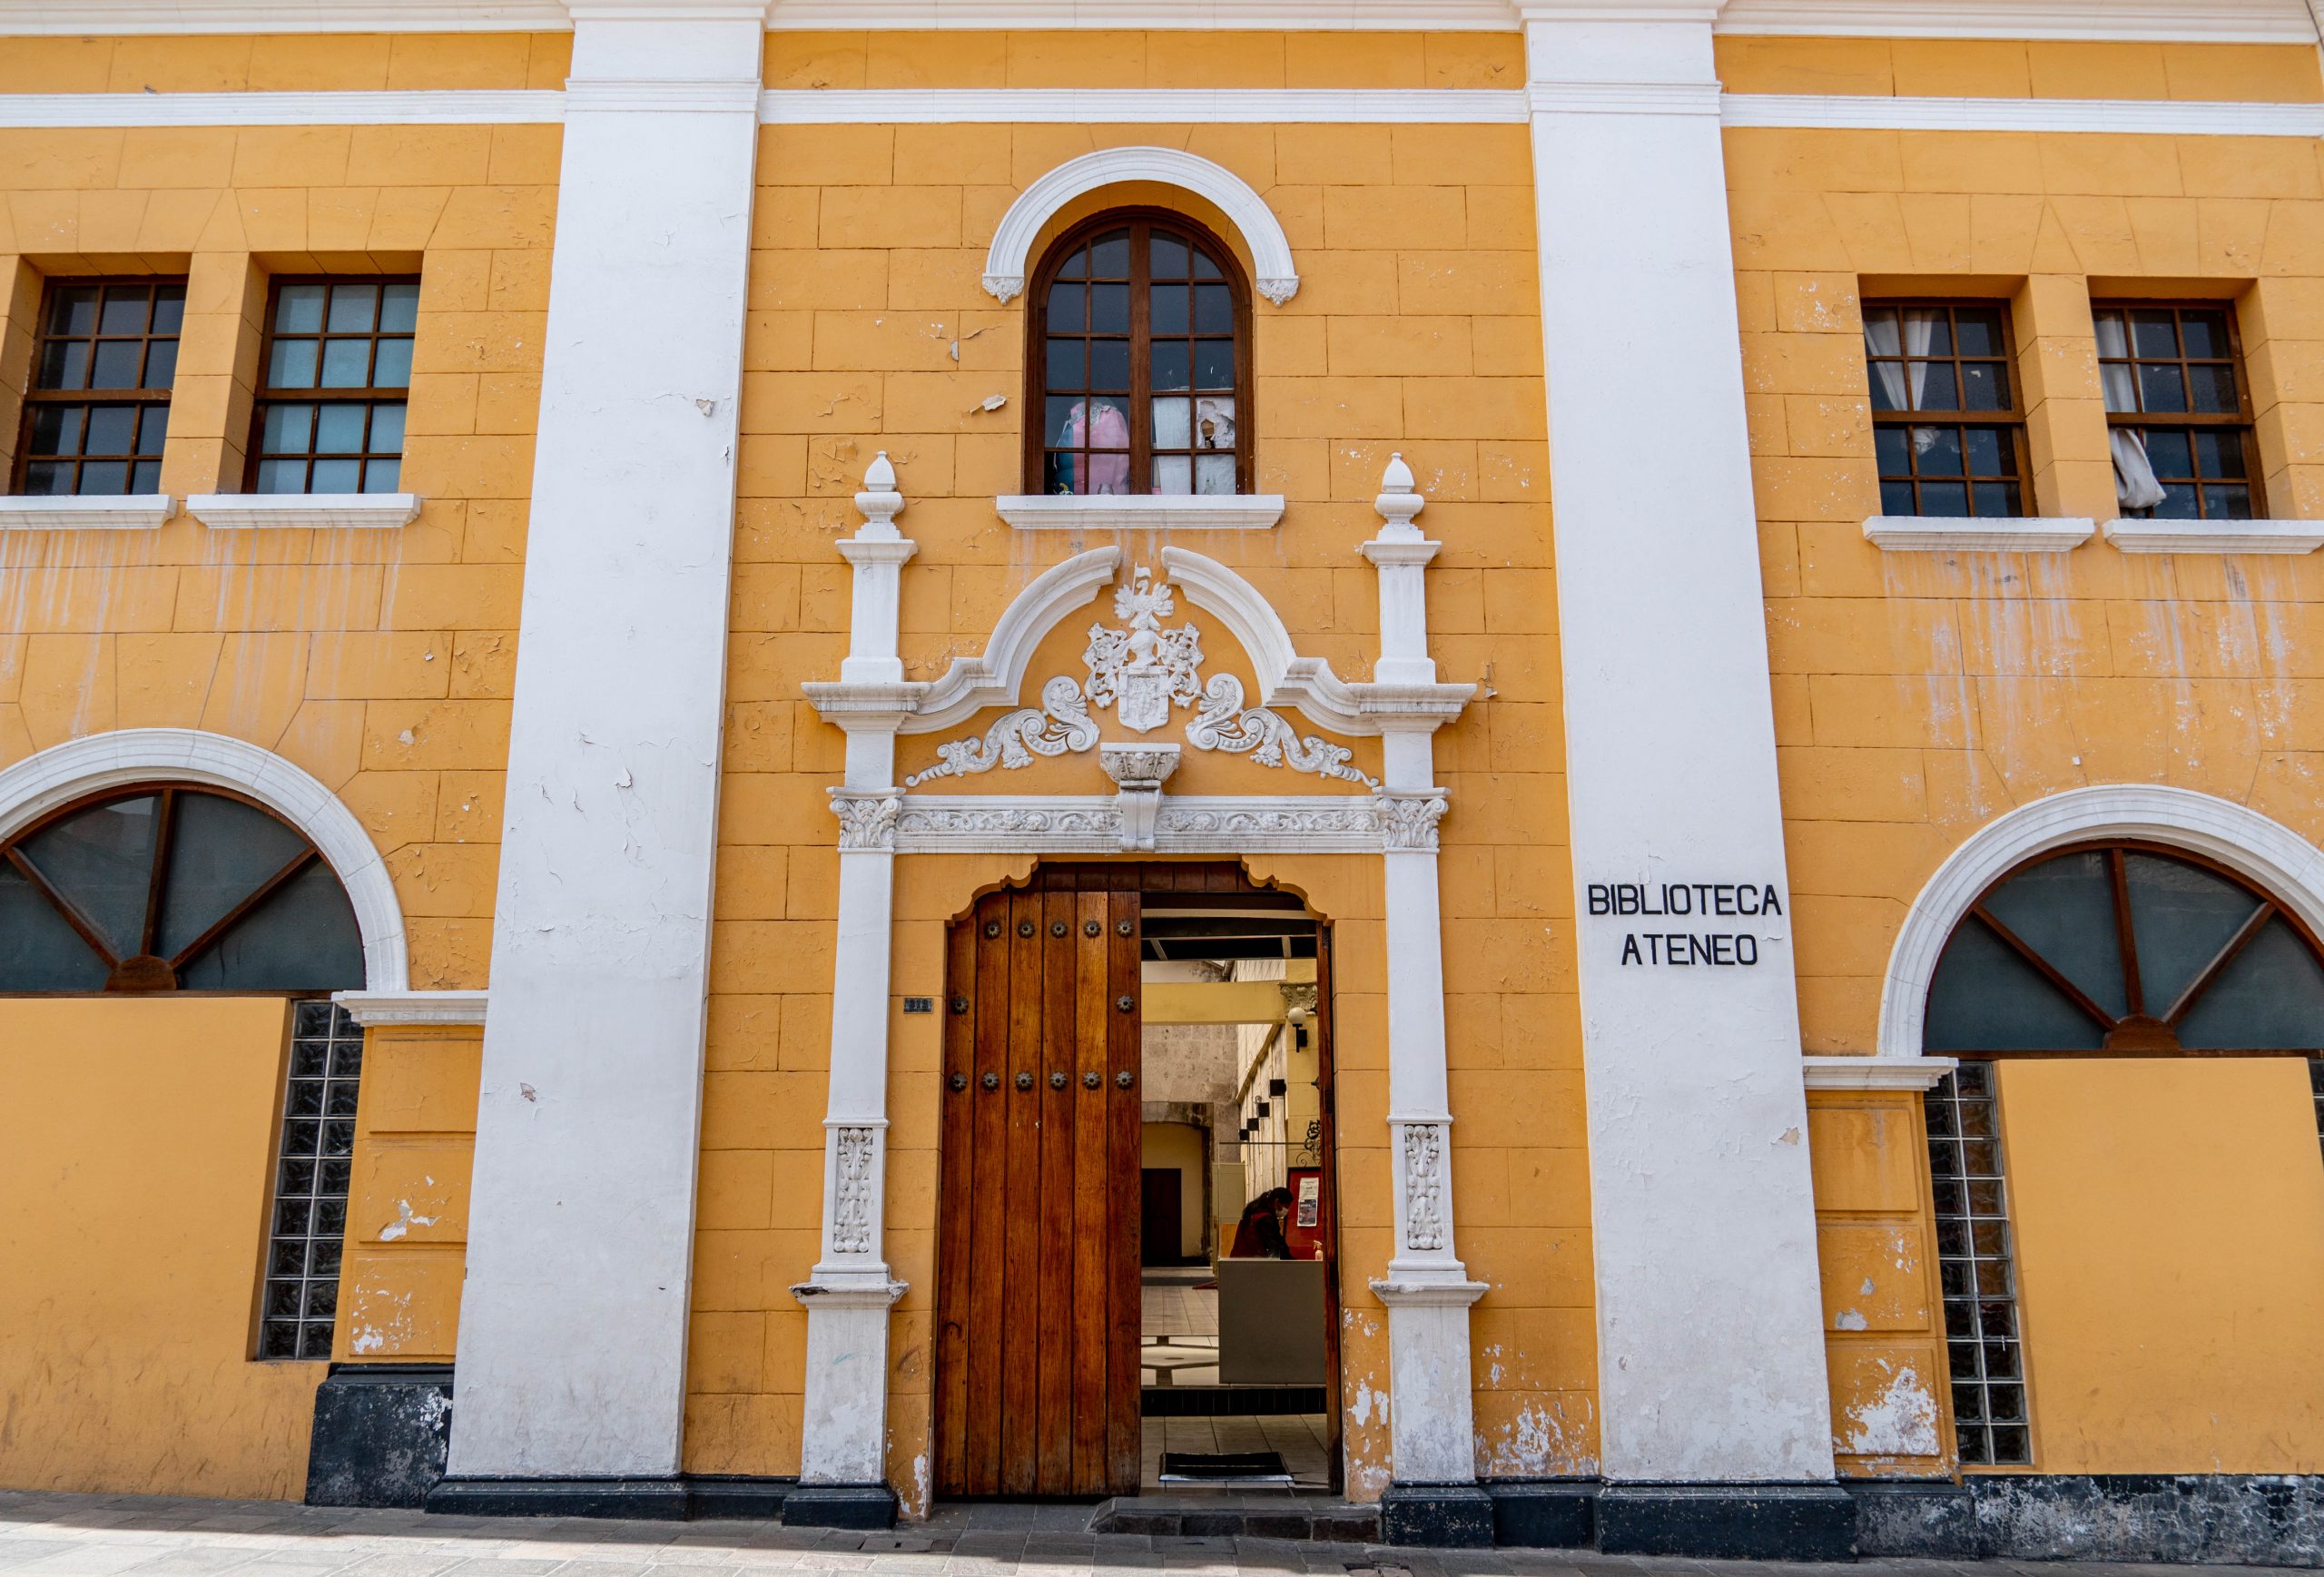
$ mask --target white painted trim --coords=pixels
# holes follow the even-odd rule
[[[84,794],[142,783],[185,783],[230,789],[260,801],[299,829],[326,859],[347,893],[363,940],[367,991],[402,993],[409,983],[405,925],[392,881],[368,831],[331,791],[298,765],[261,747],[227,735],[185,728],[156,727],[122,730],[88,735],[49,747],[0,771],[0,840],[54,809]]]
[[[778,89],[762,94],[760,118],[768,124],[961,123],[1522,123],[1527,108],[1522,92],[1490,89],[1154,89],[1000,88],[996,89]]]
[[[1067,795],[968,794],[959,795],[904,794],[894,833],[897,853],[1040,853],[1121,854],[1123,848],[1119,794]],[[1380,853],[1385,845],[1383,822],[1372,794],[1263,796],[1161,796],[1154,830],[1155,850],[1176,854],[1227,854],[1242,853]]]
[[[1887,1057],[1882,1056],[1811,1055],[1802,1058],[1806,1087],[1811,1090],[1922,1090],[1933,1087],[1957,1066],[1957,1059],[1940,1056]]]
[[[1654,82],[1557,82],[1538,84],[1527,90],[1527,108],[1532,113],[1633,114],[1695,114],[1718,117],[1722,112],[1721,92],[1717,82],[1663,83]]]
[[[567,30],[572,24],[560,0],[0,0],[0,34],[153,34],[437,32]]]
[[[0,496],[0,531],[74,529],[140,530],[157,528],[175,514],[178,503],[172,495],[159,494],[122,496]]]
[[[2226,800],[2185,789],[2153,784],[2119,784],[2071,790],[2038,800],[2005,813],[1974,833],[1940,865],[1914,902],[1894,945],[1884,986],[1877,1044],[1881,1058],[1913,1058],[1921,1055],[1927,993],[1940,956],[1961,918],[1992,883],[2018,863],[2055,847],[2100,837],[2137,838],[2186,849],[2237,871],[2290,909],[2312,931],[2324,930],[2324,850],[2269,817]]]
[[[334,992],[332,1000],[345,1009],[357,1024],[366,1027],[482,1026],[486,1020],[488,993],[484,991],[363,991]]]
[[[2317,36],[2299,0],[1728,0],[1715,30],[1724,34],[2069,39],[2230,43],[2315,44]]]
[[[2094,521],[2086,517],[1974,518],[1943,517],[1874,517],[1863,522],[1864,537],[1885,551],[1935,552],[1968,551],[2028,552],[2067,552],[2089,539],[2095,532]]]
[[[552,90],[328,91],[324,92],[198,92],[159,94],[17,94],[0,95],[0,126],[10,129],[185,126],[556,123],[563,119],[565,94]]]
[[[1871,95],[1729,94],[1722,101],[1722,124],[1731,129],[1758,127],[2310,137],[2324,134],[2324,103],[2095,99],[1903,97]]]
[[[2292,555],[2309,553],[2324,544],[2324,520],[2262,519],[2214,522],[2141,518],[2115,518],[2105,523],[2102,528],[2106,539],[2121,551],[2133,553],[2247,553]]]
[[[1101,29],[1173,30],[1210,29],[1515,31],[1518,15],[1507,0],[1194,0],[1178,6],[1155,5],[1149,0],[774,0],[769,21],[770,29]]]
[[[569,80],[564,95],[566,113],[757,113],[761,90],[756,78],[692,81],[576,77]]]
[[[1127,182],[1149,182],[1178,187],[1202,197],[1218,208],[1241,234],[1252,255],[1256,292],[1279,306],[1297,291],[1299,281],[1287,237],[1265,200],[1246,182],[1217,163],[1183,150],[1136,145],[1103,149],[1068,160],[1032,182],[1004,213],[988,253],[982,286],[1004,303],[1024,291],[1031,245],[1049,221],[1074,199],[1095,190]],[[1123,94],[1099,94],[1098,99],[1117,102]],[[1108,118],[1102,111],[1090,119]]]
[[[1115,577],[1122,553],[1118,547],[1100,547],[1076,555],[1036,577],[1002,612],[982,655],[955,659],[940,678],[926,687],[912,715],[901,723],[899,733],[916,734],[949,728],[987,706],[1015,704],[1036,645],[1064,615],[1088,603]],[[828,686],[808,686],[811,698]]]
[[[187,512],[212,529],[396,529],[417,518],[423,499],[413,493],[389,494],[198,495],[186,499]]]
[[[1251,530],[1270,528],[1279,521],[1286,503],[1282,494],[1235,496],[1108,495],[1023,495],[997,497],[995,506],[1001,517],[1017,529],[1065,529],[1077,531],[1205,529]]]

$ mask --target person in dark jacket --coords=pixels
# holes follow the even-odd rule
[[[1229,1257],[1267,1257],[1289,1259],[1292,1256],[1283,1230],[1294,1200],[1288,1188],[1278,1187],[1260,1195],[1246,1206],[1239,1219]]]

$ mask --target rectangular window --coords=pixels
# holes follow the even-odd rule
[[[52,280],[43,302],[16,459],[15,490],[21,494],[119,496],[157,494],[182,319],[185,286],[182,280]]]
[[[2096,302],[2093,314],[2119,505],[2127,517],[2244,520],[2263,513],[2249,392],[2240,370],[2234,312],[2226,302]]]
[[[2310,1060],[2309,1064],[2319,1133],[2319,1148],[2324,1149],[2324,1059]]]
[[[1991,1062],[1966,1060],[1925,1095],[1955,1424],[1961,1462],[1968,1465],[2028,1464],[2032,1459],[2022,1340],[2018,1327],[2008,1215],[2003,1175],[1994,1071]]]
[[[328,1359],[331,1354],[356,1121],[363,1032],[343,1009],[328,1000],[301,1000],[293,1004],[294,1023],[261,1306],[258,1355],[262,1359]]]
[[[401,489],[399,471],[419,291],[417,279],[275,280],[268,310],[249,472],[249,490],[261,494],[394,493]]]
[[[2014,343],[2006,308],[1998,302],[1868,301],[1863,306],[1867,369],[1884,516],[2005,517],[2024,515],[2025,434],[2012,364]]]

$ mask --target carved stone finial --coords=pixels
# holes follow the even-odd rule
[[[877,452],[874,458],[868,467],[864,478],[865,491],[890,492],[896,490],[896,475],[887,452],[883,449]]]
[[[1381,493],[1375,498],[1375,508],[1384,521],[1378,542],[1418,542],[1422,537],[1413,520],[1425,506],[1425,498],[1417,493],[1414,475],[1399,452],[1393,454],[1384,473]]]
[[[900,537],[892,522],[906,504],[897,486],[897,476],[885,450],[880,450],[868,467],[864,476],[864,488],[853,497],[857,508],[865,516],[865,523],[856,535],[858,540],[891,540]]]

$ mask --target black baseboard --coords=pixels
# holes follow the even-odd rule
[[[2324,1567],[2324,1474],[1994,1474],[1972,1475],[1959,1484],[1855,1480],[1845,1483],[1858,1509],[1859,1545],[1865,1554],[1950,1559],[2062,1560]]]
[[[1141,1415],[1147,1417],[1245,1415],[1279,1415],[1325,1413],[1329,1408],[1324,1386],[1275,1385],[1239,1385],[1236,1386],[1147,1386],[1141,1390]]]
[[[430,1513],[497,1517],[554,1516],[678,1521],[688,1516],[688,1491],[682,1478],[591,1478],[446,1477],[428,1491],[423,1508]]]
[[[1495,1512],[1493,1499],[1477,1485],[1434,1485],[1392,1483],[1381,1500],[1381,1537],[1386,1544],[1470,1548],[1492,1547],[1495,1540]]]
[[[897,1496],[886,1483],[864,1484],[795,1484],[789,1488],[783,1503],[783,1522],[789,1526],[882,1530],[893,1526],[898,1506]]]
[[[333,1365],[316,1393],[304,1501],[310,1505],[417,1508],[443,1474],[447,1458],[454,1374],[449,1365]]]
[[[688,1518],[695,1520],[777,1520],[783,1515],[788,1497],[797,1489],[796,1479],[739,1475],[689,1474],[684,1478]]]
[[[1836,1483],[1616,1483],[1605,1485],[1596,1500],[1597,1547],[1604,1553],[1679,1556],[1691,1558],[1846,1562],[1856,1558],[1856,1503]]]
[[[1494,1543],[1500,1545],[1544,1548],[1587,1548],[1594,1545],[1596,1535],[1595,1503],[1600,1488],[1600,1481],[1571,1479],[1532,1481],[1483,1481],[1480,1485],[1492,1500]]]

